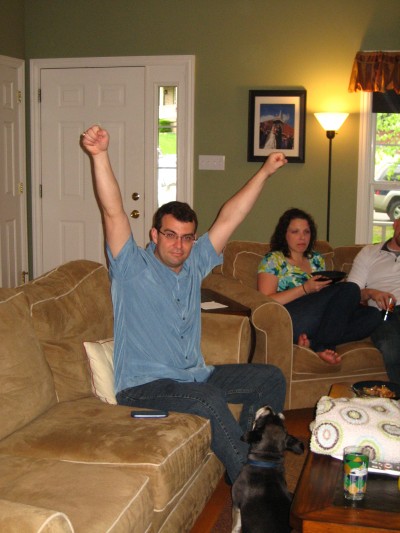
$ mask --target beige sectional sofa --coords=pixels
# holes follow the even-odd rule
[[[94,394],[100,385],[92,362],[90,367],[83,343],[112,338],[113,331],[112,310],[108,272],[99,264],[83,260],[68,263],[25,285],[14,289],[0,289],[0,532],[94,532],[180,532],[189,531],[223,474],[223,467],[210,449],[210,423],[201,417],[174,413],[162,420],[137,420],[130,416],[131,408],[105,403]],[[250,343],[250,327],[247,317],[202,314],[203,331],[202,346],[209,363],[247,362]]]
[[[338,345],[337,350],[342,356],[342,363],[335,367],[322,362],[312,350],[293,344],[292,337],[292,324],[289,314],[283,306],[257,291],[257,268],[260,261],[269,249],[269,243],[241,241],[232,241],[226,246],[223,265],[215,268],[203,283],[203,287],[211,289],[253,309],[251,319],[256,332],[256,343],[253,362],[266,361],[281,367],[287,382],[286,410],[314,406],[320,397],[328,393],[331,385],[336,382],[352,382],[374,379],[388,379],[380,352],[374,347],[370,339]],[[334,249],[325,241],[318,241],[315,248],[324,255],[327,269],[350,271],[354,258],[362,246],[342,246]]]

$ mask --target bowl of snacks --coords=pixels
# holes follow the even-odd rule
[[[400,400],[400,385],[392,382],[378,381],[361,381],[352,385],[352,388],[356,395],[361,397],[380,398],[387,398],[396,400]]]

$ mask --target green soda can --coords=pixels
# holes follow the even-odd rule
[[[344,483],[344,495],[346,499],[353,500],[363,500],[366,490],[367,484],[369,457],[369,450],[361,446],[350,446],[343,449]]]

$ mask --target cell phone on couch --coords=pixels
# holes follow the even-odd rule
[[[168,411],[160,410],[135,410],[131,411],[131,417],[136,418],[163,418],[168,416]]]

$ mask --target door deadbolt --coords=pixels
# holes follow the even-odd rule
[[[140,198],[140,194],[136,192],[135,191],[132,195],[132,199],[135,201],[139,200]]]
[[[139,218],[140,214],[141,213],[137,210],[133,210],[130,214],[130,217],[133,218]]]

